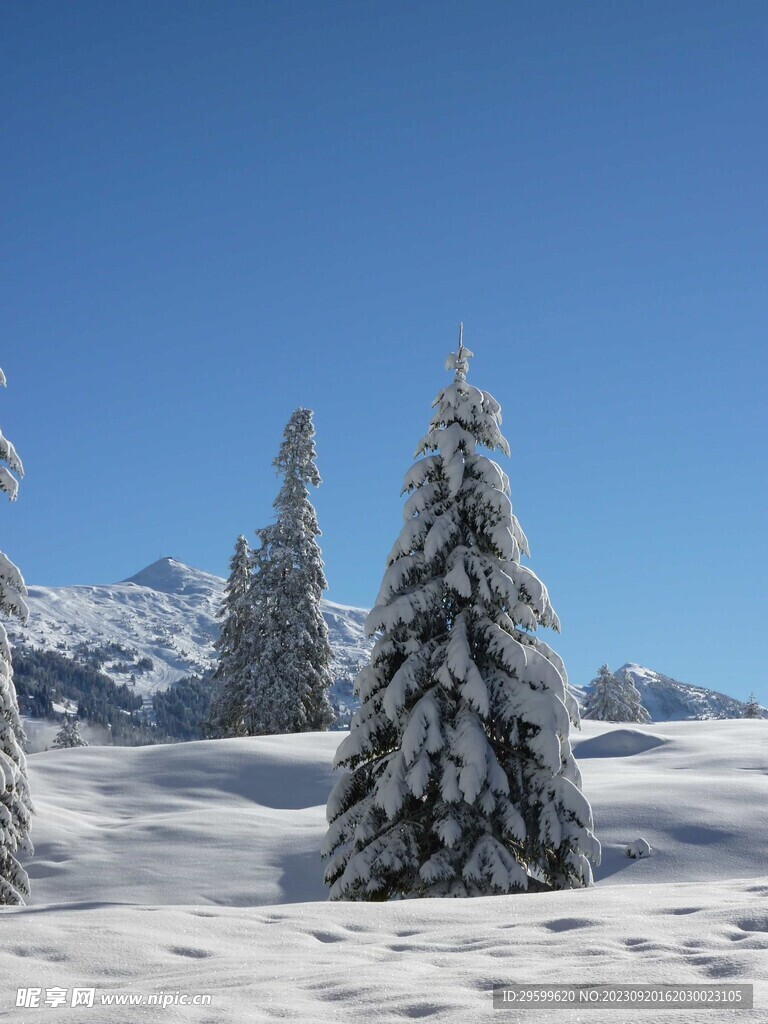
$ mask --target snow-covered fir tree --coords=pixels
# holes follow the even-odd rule
[[[637,688],[629,671],[625,669],[621,672],[620,679],[622,686],[625,701],[629,710],[630,717],[627,721],[643,724],[648,724],[651,720],[650,714],[642,702],[642,696]]]
[[[66,714],[62,726],[55,738],[52,745],[53,749],[63,749],[89,746],[87,741],[80,734],[77,716]]]
[[[245,734],[244,719],[245,700],[250,678],[249,666],[250,648],[250,626],[251,622],[249,594],[252,579],[249,547],[247,539],[241,535],[236,541],[234,553],[230,562],[230,572],[219,616],[223,620],[221,632],[216,642],[218,656],[214,677],[219,683],[219,690],[212,704],[209,717],[208,732],[215,737],[231,737]]]
[[[582,887],[590,883],[601,853],[569,740],[570,724],[579,720],[561,659],[534,634],[538,626],[560,628],[545,586],[519,559],[529,548],[512,509],[508,477],[493,460],[477,452],[478,446],[510,454],[500,430],[501,408],[492,396],[466,383],[470,352],[461,344],[447,362],[455,380],[438,393],[428,434],[418,445],[415,464],[405,478],[404,526],[390,554],[380,593],[366,623],[367,634],[377,636],[370,663],[355,678],[360,705],[335,760],[342,772],[328,802],[329,829],[324,842],[325,878],[333,899],[378,900],[407,897],[503,894],[529,889]]]
[[[248,681],[241,710],[242,732],[247,735],[297,732],[328,729],[333,717],[327,691],[332,683],[329,633],[320,606],[322,592],[327,589],[319,543],[320,530],[307,488],[322,483],[315,462],[314,428],[311,410],[299,408],[290,416],[274,466],[284,479],[274,505],[276,516],[272,524],[256,532],[259,543],[251,555],[251,581],[248,594]]]
[[[744,718],[755,719],[762,718],[764,714],[764,710],[756,700],[754,693],[751,693],[749,699],[744,706],[743,716]]]
[[[605,663],[599,669],[597,675],[591,682],[591,687],[583,711],[583,717],[588,719],[615,722],[649,723],[651,718],[643,704],[641,696],[629,672],[625,670],[618,676],[613,674]]]
[[[19,855],[33,853],[28,834],[33,808],[29,790],[24,746],[25,740],[13,679],[12,656],[5,627],[0,622],[0,779],[4,780],[0,788],[0,905],[21,905],[29,892],[29,878],[19,860]],[[24,622],[29,612],[25,602],[26,589],[22,575],[6,555],[0,552],[0,610],[6,616],[14,616]],[[0,489],[13,501],[17,498],[19,480],[23,477],[23,467],[12,443],[0,434]],[[6,386],[5,376],[0,369],[0,386]]]

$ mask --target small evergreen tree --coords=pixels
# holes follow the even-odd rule
[[[18,859],[19,854],[32,854],[33,848],[28,836],[30,819],[33,808],[29,791],[24,745],[25,740],[13,678],[12,656],[5,627],[0,622],[0,777],[3,781],[0,787],[0,905],[24,904],[24,897],[29,895],[29,878]],[[26,589],[22,575],[6,555],[0,552],[0,611],[7,616],[14,616],[25,622],[29,613],[25,601]],[[6,493],[12,502],[17,498],[18,480],[23,477],[23,467],[12,443],[0,435],[0,474],[0,491]],[[5,376],[0,369],[0,386],[5,386]]]
[[[235,550],[230,562],[230,572],[219,616],[223,621],[222,629],[215,645],[219,656],[213,678],[219,682],[219,691],[211,707],[207,732],[214,737],[225,737],[245,735],[244,712],[247,689],[250,677],[249,670],[249,627],[252,619],[249,598],[251,579],[250,551],[247,539],[242,535],[236,541]]]
[[[404,526],[392,550],[376,605],[367,618],[366,631],[377,636],[370,663],[355,678],[361,704],[336,755],[336,767],[344,769],[327,803],[329,827],[322,850],[332,899],[373,900],[420,896],[467,896],[508,893],[527,889],[580,887],[591,883],[590,861],[599,862],[599,844],[593,835],[591,809],[580,788],[580,774],[570,749],[569,726],[578,716],[561,659],[534,634],[538,626],[560,628],[543,583],[519,561],[529,548],[510,504],[508,477],[495,462],[475,451],[480,446],[510,454],[500,430],[501,409],[492,396],[465,382],[470,352],[461,345],[447,363],[456,379],[438,394],[429,431],[417,448],[417,461],[405,479]]]
[[[591,681],[590,686],[582,711],[582,716],[586,719],[592,719],[610,721],[616,721],[615,715],[621,715],[624,709],[619,706],[617,690],[617,681],[607,664],[602,664],[598,670],[596,677]]]
[[[88,742],[80,735],[77,716],[66,714],[62,726],[55,738],[52,745],[52,749],[63,749],[89,746]]]
[[[764,714],[764,710],[756,700],[754,693],[751,693],[748,702],[744,705],[743,718],[754,719],[763,718]]]
[[[621,674],[622,691],[631,717],[627,720],[635,723],[644,724],[650,723],[651,719],[650,714],[644,705],[640,694],[629,671],[625,669]]]
[[[583,717],[587,719],[616,722],[648,723],[651,719],[631,676],[625,669],[619,678],[611,672],[605,663],[600,668],[596,677],[591,681],[591,689],[584,708]]]
[[[327,588],[318,540],[320,533],[316,513],[309,499],[308,486],[316,487],[322,482],[315,464],[314,429],[311,410],[299,408],[290,416],[274,466],[284,479],[274,505],[276,522],[256,532],[260,543],[252,555],[252,579],[250,591],[250,682],[244,710],[245,731],[249,734],[300,732],[327,729],[334,717],[327,692],[332,682],[330,666],[332,656],[326,624],[320,606],[321,595]]]

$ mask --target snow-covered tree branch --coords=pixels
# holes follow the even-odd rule
[[[13,678],[12,656],[5,627],[0,622],[0,905],[21,905],[29,892],[29,879],[18,858],[20,854],[32,854],[32,845],[28,836],[33,807],[29,790],[24,749],[25,740]],[[14,616],[23,621],[27,620],[26,589],[22,575],[6,555],[0,552],[0,611],[6,616]],[[18,480],[23,477],[23,467],[13,445],[0,432],[0,460],[6,464],[0,468],[0,488],[13,502],[18,494]],[[0,385],[5,386],[5,377],[0,369]]]

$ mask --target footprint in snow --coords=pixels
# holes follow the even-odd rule
[[[205,959],[214,955],[209,951],[190,947],[175,946],[173,947],[169,947],[169,951],[175,955],[188,958],[199,959]]]
[[[745,932],[764,932],[768,931],[768,917],[759,917],[755,918],[745,918],[735,922],[736,926]]]
[[[553,932],[560,932],[573,930],[595,926],[595,922],[589,919],[569,918],[563,918],[544,923],[544,927]]]

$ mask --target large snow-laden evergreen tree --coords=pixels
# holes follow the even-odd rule
[[[249,597],[252,578],[248,540],[242,535],[237,539],[230,563],[230,571],[219,616],[223,620],[221,632],[215,644],[218,656],[214,677],[219,683],[219,690],[212,704],[209,716],[208,731],[213,737],[229,737],[245,735],[244,715],[246,696],[250,679],[249,664],[252,617]]]
[[[252,552],[252,577],[248,600],[250,606],[249,681],[243,714],[244,729],[247,734],[286,733],[327,729],[334,717],[327,692],[332,682],[330,666],[332,656],[328,631],[320,606],[321,597],[327,586],[318,539],[320,533],[316,513],[309,497],[309,486],[317,487],[322,482],[316,466],[315,435],[311,410],[299,408],[290,416],[274,466],[284,479],[274,504],[275,522],[256,532],[260,545]]]
[[[647,723],[651,720],[648,712],[629,672],[624,670],[619,677],[613,674],[605,663],[599,669],[597,675],[591,682],[591,687],[583,711],[583,718],[618,723]]]
[[[470,352],[461,345],[446,365],[455,372],[454,382],[437,394],[429,432],[416,449],[417,461],[405,479],[404,526],[390,556],[378,599],[366,622],[367,633],[377,636],[370,663],[355,679],[361,704],[336,755],[336,767],[344,770],[327,803],[329,829],[324,842],[325,878],[333,899],[378,900],[407,897],[503,894],[529,889],[581,887],[592,882],[590,863],[599,863],[600,849],[569,741],[570,724],[579,718],[561,659],[534,634],[538,626],[560,628],[545,587],[519,560],[529,547],[512,510],[508,477],[494,461],[476,451],[479,446],[510,454],[500,430],[501,408],[492,396],[466,383]]]
[[[25,739],[13,680],[12,657],[5,627],[0,622],[0,905],[21,905],[29,892],[29,879],[18,858],[20,854],[31,854],[33,850],[28,836],[32,807],[27,778],[26,758],[23,750]],[[7,616],[14,616],[25,622],[29,612],[25,602],[26,589],[22,575],[6,555],[0,552],[0,611]],[[12,443],[0,434],[0,489],[14,502],[18,492],[18,480],[23,477],[23,467]],[[0,386],[6,386],[5,376],[0,369]]]

